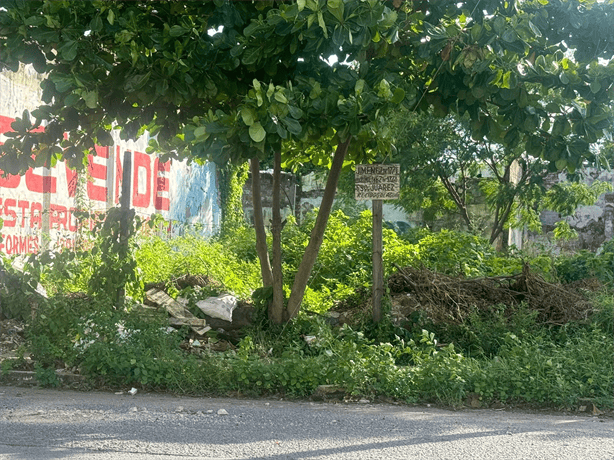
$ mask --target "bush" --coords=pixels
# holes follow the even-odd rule
[[[261,285],[259,265],[257,261],[241,259],[219,242],[194,235],[189,235],[167,240],[157,237],[150,238],[140,244],[135,256],[140,270],[145,283],[158,282],[168,282],[186,274],[193,274],[205,275],[221,285],[223,289],[243,298],[247,298],[251,295],[252,291]]]
[[[568,283],[590,278],[596,278],[606,285],[612,286],[614,279],[614,241],[610,240],[603,245],[597,253],[594,253],[584,250],[570,256],[560,256],[556,259],[555,264],[556,274],[561,281]]]

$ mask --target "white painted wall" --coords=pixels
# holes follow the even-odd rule
[[[171,230],[176,233],[184,230],[186,225],[198,226],[202,234],[211,234],[218,231],[221,213],[218,201],[216,170],[213,164],[199,165],[182,162],[161,162],[156,155],[145,154],[149,136],[145,135],[135,141],[120,140],[118,133],[113,132],[114,146],[96,148],[96,155],[89,155],[87,171],[77,173],[61,162],[50,168],[32,168],[21,176],[0,177],[0,217],[4,221],[1,230],[0,253],[8,255],[34,253],[45,247],[73,247],[79,232],[74,212],[77,208],[103,212],[119,203],[125,151],[129,151],[132,169],[130,205],[140,216],[147,217],[155,213],[171,221]],[[41,103],[40,76],[27,66],[18,72],[0,72],[0,144],[7,139],[2,134],[11,130],[10,123],[25,110],[35,110]]]

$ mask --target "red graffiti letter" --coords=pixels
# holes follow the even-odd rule
[[[4,200],[4,215],[10,218],[12,220],[4,220],[4,227],[15,227],[17,220],[17,215],[15,211],[9,208],[17,206],[17,200],[10,198]]]
[[[26,186],[29,191],[37,193],[56,193],[57,183],[57,179],[52,176],[45,176],[33,173],[35,172],[31,167],[26,173],[25,177],[26,181]]]
[[[50,229],[53,229],[55,224],[57,224],[57,228],[60,229],[62,225],[66,231],[68,230],[67,221],[68,216],[67,215],[67,210],[65,206],[51,204],[50,209],[50,221],[49,223]]]
[[[77,189],[78,181],[78,171],[71,169],[67,164],[65,166],[67,185],[68,197],[75,197]]]
[[[170,183],[169,178],[163,177],[162,173],[170,173],[170,161],[162,163],[156,157],[154,170],[156,171],[155,184],[155,209],[157,210],[168,211],[170,207],[170,203],[168,195],[170,191]]]
[[[95,163],[95,155],[88,155],[88,172],[92,179],[97,179],[106,181],[107,173],[107,167],[106,163],[101,164]],[[104,186],[96,185],[90,180],[87,181],[87,195],[92,200],[106,202],[107,198],[107,190],[106,182]],[[96,146],[97,157],[107,159],[109,155],[109,147],[104,147]]]
[[[42,203],[38,202],[32,202],[31,204],[30,217],[31,215],[30,224],[31,229],[36,225],[38,229],[42,229]]]
[[[0,188],[17,188],[19,185],[21,177],[19,175],[15,175],[9,174],[5,177],[2,177],[3,172],[4,171],[0,170]]]
[[[30,205],[29,201],[20,200],[19,202],[18,200],[18,206],[21,210],[21,215],[22,217],[20,226],[23,228],[25,226],[26,210],[28,210],[30,206]]]
[[[133,190],[132,192],[133,206],[138,207],[146,208],[150,205],[151,191],[151,158],[146,154],[135,151],[133,154],[133,182],[132,186]],[[146,176],[145,181],[139,181],[139,170],[144,168]],[[139,185],[145,185],[145,191],[143,192],[139,191]]]

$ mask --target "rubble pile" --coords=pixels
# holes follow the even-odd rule
[[[17,349],[25,342],[24,335],[24,323],[15,319],[6,319],[4,320],[0,320],[0,361],[2,361],[3,357],[14,357]]]

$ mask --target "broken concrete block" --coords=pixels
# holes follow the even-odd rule
[[[146,296],[149,301],[166,309],[168,313],[173,317],[168,321],[173,325],[187,325],[191,327],[193,331],[200,335],[202,335],[212,328],[206,326],[206,320],[197,318],[183,305],[175,300],[163,291],[154,288],[147,291]]]
[[[339,399],[340,400],[344,398],[346,394],[346,390],[342,387],[335,385],[319,385],[312,396],[312,399],[317,400]]]

